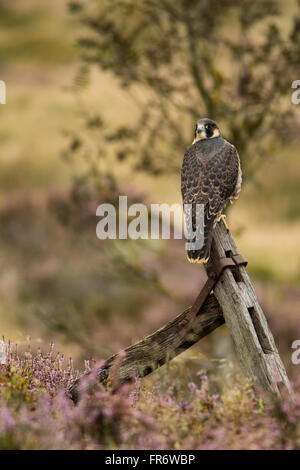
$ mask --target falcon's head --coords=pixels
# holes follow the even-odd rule
[[[207,118],[202,118],[204,119],[199,119],[196,124],[194,137],[193,144],[199,140],[215,138],[221,136],[220,131],[216,123],[212,120]]]

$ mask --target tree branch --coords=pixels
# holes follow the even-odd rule
[[[199,60],[192,23],[193,25],[191,18],[185,16],[184,17],[184,22],[186,30],[187,35],[190,58],[189,64],[191,73],[191,77],[192,76],[197,89],[206,107],[207,113],[210,117],[214,117],[214,104],[203,82],[199,68],[200,58]]]

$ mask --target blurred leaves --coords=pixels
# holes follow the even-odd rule
[[[126,124],[120,129],[115,129],[104,140],[108,145],[113,139],[116,146],[115,152],[123,162],[130,154],[136,163],[130,161],[134,169],[154,174],[178,171],[185,148],[191,142],[194,120],[202,116],[207,116],[218,121],[226,138],[236,145],[241,157],[245,178],[251,178],[259,170],[262,161],[273,154],[285,140],[296,109],[291,107],[287,96],[290,92],[290,85],[299,70],[300,48],[299,34],[300,6],[291,18],[287,33],[277,24],[282,5],[277,0],[266,0],[258,2],[247,0],[238,1],[216,0],[212,9],[210,0],[163,0],[159,2],[152,0],[115,0],[113,9],[109,0],[84,3],[72,3],[71,10],[75,10],[87,32],[79,38],[78,43],[85,64],[97,64],[101,69],[111,71],[137,100],[136,86],[141,91],[142,97],[139,101],[140,117],[137,123]],[[284,136],[277,129],[285,129]]]
[[[159,250],[154,250],[145,239],[139,244],[127,240],[117,241],[100,241],[96,238],[95,229],[98,220],[95,214],[97,205],[101,202],[96,194],[83,190],[69,194],[52,192],[44,201],[38,201],[33,197],[23,195],[8,202],[0,209],[1,236],[0,234],[2,276],[0,286],[0,297],[5,296],[6,302],[12,304],[22,326],[34,336],[36,331],[40,331],[77,345],[87,354],[104,355],[120,346],[120,337],[126,343],[130,337],[130,326],[140,317],[145,306],[171,295],[162,285],[154,262],[149,262],[149,258],[159,258]],[[113,330],[115,324],[119,333],[115,337],[107,336],[108,322]],[[124,328],[119,330],[121,324]]]
[[[283,212],[290,221],[299,217],[297,148],[291,160],[284,154],[280,165],[260,177],[262,163],[299,134],[299,125],[295,117],[296,108],[290,105],[290,80],[298,78],[300,33],[299,7],[291,8],[273,0],[260,2],[223,0],[210,1],[206,0],[125,0],[77,1],[69,2],[69,20],[62,14],[64,6],[58,1],[38,4],[32,0],[21,3],[1,0],[0,5],[2,33],[2,62],[10,68],[12,101],[9,108],[1,108],[4,126],[0,137],[11,145],[2,149],[2,198],[0,211],[1,233],[0,237],[2,275],[0,284],[3,318],[16,311],[24,327],[33,333],[45,328],[47,336],[59,333],[69,341],[81,345],[85,354],[96,353],[108,346],[114,350],[129,343],[133,336],[152,330],[155,316],[156,325],[165,320],[172,309],[162,303],[170,294],[161,281],[162,276],[181,273],[169,283],[176,287],[187,278],[183,288],[190,297],[198,286],[185,274],[182,251],[176,252],[172,243],[168,243],[166,253],[164,244],[141,241],[137,243],[98,242],[95,235],[97,205],[104,201],[117,204],[121,186],[132,201],[147,201],[143,189],[135,188],[138,171],[152,176],[155,184],[158,175],[173,173],[177,175],[186,146],[191,142],[195,119],[206,114],[218,121],[225,137],[236,145],[243,161],[244,175],[252,182],[265,188],[264,199],[275,199],[279,219]],[[56,90],[72,75],[74,62],[74,33],[78,40],[77,46],[82,62],[68,88],[74,93],[80,118],[79,131]],[[100,108],[90,107],[85,102],[85,94],[93,85],[92,66],[100,67],[113,82],[111,89],[117,96],[114,103],[109,104],[109,95],[102,98],[100,85],[91,95]],[[63,126],[70,126],[63,155],[73,174],[73,183],[70,191],[55,158],[60,142],[56,130]],[[115,104],[118,99],[118,83],[135,108],[138,114],[122,113]],[[264,258],[253,266],[258,269],[267,263]],[[274,217],[266,203],[266,217]],[[272,277],[268,272],[261,272],[261,278]],[[286,252],[281,245],[278,257]],[[282,17],[283,8],[291,12]],[[128,170],[124,178],[122,171],[124,167]]]

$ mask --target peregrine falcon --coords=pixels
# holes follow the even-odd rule
[[[206,118],[197,120],[193,143],[187,149],[184,156],[181,174],[181,187],[183,204],[191,204],[191,226],[194,234],[202,228],[203,242],[202,248],[186,251],[189,262],[205,263],[209,260],[213,229],[222,216],[222,212],[228,203],[237,198],[241,189],[242,175],[238,153],[235,147],[223,138],[217,125],[213,120]],[[196,227],[196,204],[203,204],[203,227]]]

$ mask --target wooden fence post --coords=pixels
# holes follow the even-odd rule
[[[280,395],[280,385],[286,388],[291,394],[291,387],[283,364],[280,357],[266,319],[257,299],[250,279],[243,264],[233,268],[224,270],[218,282],[214,288],[214,294],[222,309],[224,318],[234,343],[239,361],[250,379],[267,390]],[[220,258],[230,258],[239,253],[230,231],[226,229],[224,224],[221,220],[215,228],[210,259],[205,268],[208,273]]]
[[[286,388],[292,397],[292,392],[288,378],[263,312],[257,300],[252,284],[244,266],[241,262],[238,251],[230,231],[226,229],[224,224],[221,220],[214,230],[213,242],[209,262],[204,266],[208,275],[208,280],[201,290],[193,305],[154,333],[124,350],[121,354],[117,354],[109,358],[105,362],[96,372],[100,382],[105,383],[113,370],[114,380],[120,383],[128,382],[135,376],[144,377],[190,347],[202,338],[217,328],[225,322],[232,337],[236,350],[237,356],[249,379],[266,390],[280,396],[280,386]],[[76,401],[88,386],[81,377],[72,384],[69,390],[72,398]],[[212,276],[212,271],[218,272],[218,277]]]

